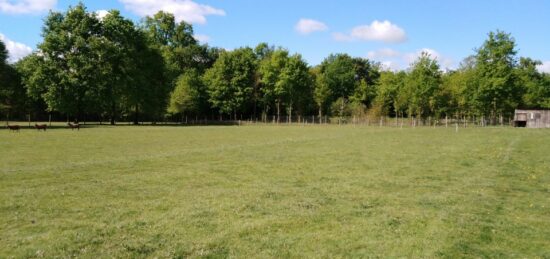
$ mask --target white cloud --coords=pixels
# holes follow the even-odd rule
[[[407,37],[405,32],[403,29],[387,20],[383,21],[374,20],[370,25],[362,25],[354,27],[349,35],[340,33],[333,34],[333,38],[338,41],[362,40],[365,41],[380,41],[388,43],[400,43],[406,41]]]
[[[211,38],[207,35],[197,34],[196,33],[193,37],[198,41],[202,43],[207,43],[209,42]]]
[[[368,58],[371,59],[376,59],[392,57],[397,57],[401,55],[400,52],[394,50],[389,48],[384,48],[374,51],[369,51],[367,55]]]
[[[8,38],[4,35],[0,33],[0,40],[5,44],[9,54],[8,62],[10,63],[14,63],[18,61],[20,59],[32,53],[32,48],[24,44],[13,41]]]
[[[20,14],[37,13],[50,10],[57,4],[57,0],[0,0],[0,12],[14,14]]]
[[[103,20],[103,18],[105,18],[109,13],[109,11],[105,10],[98,10],[96,11],[95,12],[96,16],[97,14],[98,19]]]
[[[141,16],[152,16],[160,10],[174,14],[177,21],[185,21],[191,23],[206,24],[206,16],[211,15],[216,15],[225,16],[225,10],[215,8],[208,5],[199,4],[191,0],[118,0],[124,4],[125,8]]]
[[[402,70],[407,68],[415,61],[421,56],[422,52],[426,52],[430,55],[432,59],[436,59],[440,66],[441,70],[454,69],[456,65],[453,59],[441,54],[437,51],[433,49],[425,48],[419,49],[413,52],[401,53],[395,50],[388,48],[385,48],[377,50],[368,52],[367,57],[373,60],[379,61],[384,69],[393,70]]]
[[[542,73],[546,73],[550,74],[550,61],[545,61],[543,62],[542,63],[542,64],[537,66],[538,71]]]
[[[328,26],[322,22],[315,20],[309,19],[305,19],[301,18],[295,26],[295,30],[299,33],[305,35],[315,32],[320,31],[324,31],[328,29]]]

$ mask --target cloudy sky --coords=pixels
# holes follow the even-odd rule
[[[550,73],[550,0],[473,0],[451,1],[429,0],[386,0],[382,1],[354,0],[165,0],[84,0],[85,5],[92,11],[119,9],[127,17],[137,22],[144,16],[163,10],[174,13],[178,20],[184,20],[194,25],[196,38],[213,46],[231,49],[241,46],[253,46],[260,42],[284,46],[292,52],[300,52],[311,65],[319,64],[329,53],[346,53],[375,60],[392,69],[404,69],[424,50],[438,59],[443,68],[455,68],[462,59],[474,53],[474,49],[480,46],[489,32],[499,29],[511,33],[516,39],[520,56],[527,56],[546,62],[540,69]],[[76,5],[79,1],[59,0],[0,0],[0,37],[9,49],[11,63],[31,52],[41,40],[41,27],[48,10],[64,11],[71,5]]]

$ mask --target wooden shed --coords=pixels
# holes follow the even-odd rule
[[[550,128],[550,110],[515,110],[514,121],[514,127],[540,128]]]

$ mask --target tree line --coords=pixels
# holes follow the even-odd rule
[[[550,109],[550,75],[537,71],[540,61],[522,57],[518,58],[515,40],[510,34],[500,31],[490,32],[484,43],[454,71],[442,71],[437,59],[424,52],[405,71],[388,71],[375,61],[343,54],[330,54],[321,64],[312,67],[298,54],[292,54],[287,49],[262,43],[253,48],[243,47],[230,51],[201,44],[193,37],[193,27],[184,21],[177,22],[172,14],[161,11],[137,24],[121,16],[119,11],[113,10],[103,17],[88,11],[82,3],[63,12],[50,12],[44,22],[42,32],[43,40],[32,54],[13,64],[7,64],[8,52],[0,40],[0,110],[7,118],[20,119],[28,115],[39,116],[49,114],[77,121],[85,118],[115,123],[122,119],[134,121],[179,121],[188,116],[212,119],[246,119],[291,118],[295,116],[382,116],[428,118],[483,116],[494,122],[504,116],[511,117],[515,108]]]

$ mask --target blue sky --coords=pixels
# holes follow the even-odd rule
[[[488,0],[478,1],[470,0],[454,1],[420,0],[416,1],[318,0],[161,0],[85,0],[84,3],[90,11],[116,9],[121,10],[123,15],[137,22],[144,16],[162,9],[175,13],[177,18],[191,22],[194,26],[196,36],[210,45],[230,49],[245,46],[254,46],[261,41],[288,48],[292,52],[300,52],[311,65],[316,65],[331,53],[342,53],[374,59],[393,69],[403,69],[423,50],[429,52],[438,59],[443,67],[455,68],[463,58],[474,53],[474,49],[481,46],[489,31],[502,30],[513,34],[516,40],[520,56],[526,56],[547,62],[539,68],[550,73],[550,1],[538,0]],[[0,0],[0,36],[8,43],[13,61],[29,52],[41,39],[40,33],[43,19],[49,9],[63,11],[79,1],[59,0]]]

